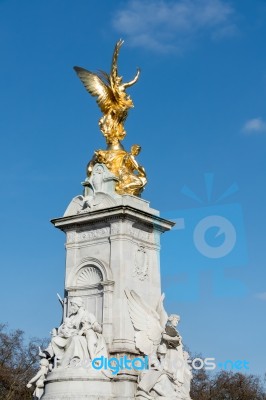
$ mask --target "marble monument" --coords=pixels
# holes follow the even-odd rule
[[[34,398],[45,400],[142,400],[146,399],[189,400],[191,372],[177,327],[180,319],[179,315],[167,315],[163,305],[164,296],[161,292],[160,263],[160,235],[173,227],[174,223],[160,217],[159,212],[149,206],[149,202],[140,197],[147,182],[145,169],[135,160],[140,150],[140,145],[133,145],[130,151],[126,151],[121,143],[125,135],[124,123],[133,102],[125,90],[137,82],[140,70],[131,82],[123,83],[117,68],[118,54],[123,42],[120,40],[116,45],[113,55],[110,74],[103,72],[95,74],[80,67],[74,68],[88,92],[97,98],[97,102],[103,114],[99,122],[99,127],[106,140],[107,148],[95,151],[87,166],[87,176],[83,184],[83,194],[73,198],[62,217],[51,220],[54,226],[66,234],[66,257],[65,296],[61,300],[63,317],[61,325],[52,329],[50,343],[46,349],[40,349],[40,369],[27,386],[35,386]]]

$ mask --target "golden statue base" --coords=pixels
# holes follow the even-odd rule
[[[135,158],[139,153],[142,148],[138,145],[133,145],[130,152],[126,152],[119,141],[116,145],[110,144],[107,148],[107,150],[99,150],[95,151],[94,156],[87,166],[87,175],[89,179],[93,168],[96,163],[104,164],[113,175],[117,177],[118,181],[115,187],[115,191],[120,195],[127,194],[138,196],[140,196],[147,181],[145,170],[142,166],[139,165]]]

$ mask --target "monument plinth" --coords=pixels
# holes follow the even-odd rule
[[[72,199],[63,216],[52,220],[54,226],[66,233],[66,266],[64,298],[61,302],[63,309],[63,321],[59,327],[52,330],[51,340],[47,348],[40,351],[40,370],[27,386],[35,385],[34,399],[51,400],[122,400],[145,399],[190,400],[189,391],[191,374],[182,345],[182,340],[176,328],[180,318],[177,314],[168,316],[164,310],[161,289],[160,262],[160,235],[173,227],[174,223],[160,217],[158,211],[151,208],[149,202],[139,197],[147,181],[144,168],[138,164],[135,158],[140,150],[140,146],[133,145],[130,152],[125,151],[121,143],[125,135],[124,124],[128,111],[134,104],[124,90],[137,81],[139,74],[128,84],[123,84],[117,72],[117,60],[122,41],[118,41],[115,48],[110,75],[103,72],[99,76],[79,67],[75,69],[86,88],[93,96],[97,96],[97,101],[103,113],[99,123],[100,128],[106,138],[107,150],[97,150],[88,165],[83,194]]]
[[[149,210],[147,203],[138,199],[134,205],[134,199],[124,195],[117,206],[101,209],[88,213],[69,216],[53,220],[54,225],[64,231],[67,235],[66,252],[66,277],[65,284],[66,296],[69,302],[72,297],[79,296],[83,298],[86,308],[96,316],[98,322],[102,324],[104,337],[109,346],[109,353],[129,352],[136,354],[133,329],[128,312],[125,294],[125,289],[130,288],[138,292],[141,297],[152,307],[156,307],[161,294],[161,286],[159,256],[160,234],[172,227],[174,224],[157,216],[154,210]]]

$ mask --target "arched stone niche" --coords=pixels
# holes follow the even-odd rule
[[[66,288],[68,303],[66,315],[69,315],[70,311],[69,303],[73,297],[80,297],[83,299],[86,310],[95,315],[98,322],[102,325],[104,334],[108,342],[111,342],[112,330],[112,314],[111,316],[112,308],[112,296],[114,283],[112,279],[112,275],[110,269],[100,261],[92,258],[87,258],[82,261],[72,272],[69,276]]]

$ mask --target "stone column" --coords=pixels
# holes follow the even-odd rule
[[[109,347],[109,353],[115,356],[121,354],[137,354],[134,339],[134,331],[128,312],[125,289],[134,290],[155,310],[161,295],[160,262],[160,234],[172,228],[173,223],[159,217],[158,212],[150,208],[146,201],[130,196],[122,196],[120,205],[86,213],[54,219],[52,223],[67,234],[66,251],[66,270],[65,289],[68,297],[79,296],[83,297],[89,311],[96,315],[102,315],[103,332]],[[97,296],[102,298],[102,312],[97,311]],[[96,301],[88,301],[94,297]],[[98,306],[101,306],[100,300]]]

